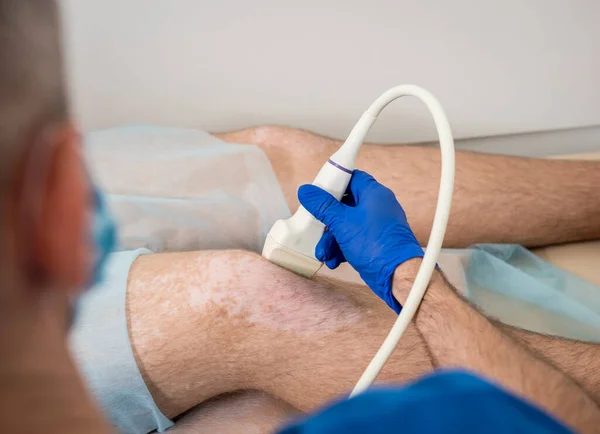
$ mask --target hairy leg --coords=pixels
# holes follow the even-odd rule
[[[139,257],[130,271],[127,293],[128,323],[132,347],[142,374],[159,407],[168,417],[173,417],[215,396],[243,389],[261,390],[289,403],[302,411],[308,410],[350,390],[377,349],[394,321],[396,315],[366,289],[348,284],[343,287],[324,281],[307,280],[267,262],[256,254],[238,251],[206,251],[204,252],[158,254]],[[380,382],[401,382],[431,370],[428,353],[415,329],[410,328],[399,347],[381,374]]]
[[[159,254],[139,257],[130,271],[127,295],[128,322],[132,345],[141,372],[159,407],[171,418],[215,396],[243,389],[263,390],[304,412],[333,398],[349,391],[381,343],[395,319],[395,314],[363,286],[307,280],[267,262],[255,253],[237,251],[208,251],[204,252]],[[522,342],[578,381],[596,397],[600,396],[600,351],[597,345],[578,343],[511,329]],[[383,371],[379,382],[402,382],[433,369],[431,359],[419,333],[411,326]]]
[[[518,243],[529,247],[600,238],[600,199],[597,194],[597,187],[600,183],[600,162],[582,161],[566,161],[511,157],[457,151],[455,190],[453,205],[445,241],[445,247],[461,247],[484,242]],[[420,242],[426,243],[431,229],[439,185],[440,157],[438,149],[429,147],[368,145],[361,148],[356,166],[373,174],[379,181],[393,190],[405,209],[412,227]],[[258,127],[230,133],[214,134],[227,142],[253,144],[260,147],[270,159],[289,206],[293,211],[298,205],[296,194],[299,185],[312,181],[321,166],[342,142],[304,131],[282,127]]]
[[[247,432],[251,429],[255,433],[269,433],[298,416],[298,412],[290,406],[266,394],[254,391],[249,391],[238,394],[221,397],[195,409],[178,421],[173,433],[179,434],[196,433],[200,428],[208,432],[230,433]],[[495,324],[537,354],[567,374],[581,385],[586,385],[595,400],[600,404],[600,377],[596,372],[600,358],[600,346],[582,342],[570,341],[528,332],[505,326],[496,322]]]
[[[178,420],[174,433],[181,434],[194,433],[201,429],[211,432],[229,433],[248,432],[250,427],[254,433],[269,433],[298,416],[298,412],[291,407],[268,395],[253,391],[231,396],[225,396],[201,406],[184,417],[182,423]],[[600,357],[600,346],[583,342],[571,341],[524,331],[496,323],[495,324],[532,351],[564,372],[581,385],[585,387],[596,402],[600,403],[600,377],[597,373]]]
[[[591,343],[565,339],[543,335],[503,325],[495,322],[503,331],[526,347],[532,352],[562,371],[587,390],[591,397],[600,405],[600,344]]]

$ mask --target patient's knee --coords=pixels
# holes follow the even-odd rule
[[[222,326],[228,329],[232,327],[245,333],[256,327],[288,331],[300,336],[308,336],[317,333],[328,333],[354,325],[369,317],[381,317],[382,313],[352,294],[324,281],[308,280],[275,265],[253,252],[224,250],[150,255],[139,258],[132,270],[128,287],[128,302],[131,315],[162,315],[164,324],[167,318],[172,318],[173,323],[184,320],[193,323],[199,328]]]
[[[320,152],[326,149],[328,150],[335,145],[335,140],[307,131],[289,127],[273,125],[265,125],[245,129],[233,132],[219,133],[213,134],[218,138],[231,143],[252,144],[257,146],[267,151],[286,150],[300,154],[309,152]]]
[[[222,140],[232,143],[247,144],[251,144],[262,147],[275,145],[278,141],[278,140],[287,135],[292,134],[296,131],[292,128],[278,126],[266,125],[264,126],[251,127],[236,131],[220,133],[213,133],[214,136]]]
[[[190,293],[190,304],[200,309],[204,309],[216,306],[223,310],[223,319],[254,325],[260,325],[302,333],[310,333],[315,330],[330,330],[344,327],[357,322],[364,316],[371,312],[349,294],[343,292],[329,283],[306,279],[267,261],[256,253],[244,251],[216,251],[205,253],[199,260],[202,268],[198,278],[204,282],[204,291]]]

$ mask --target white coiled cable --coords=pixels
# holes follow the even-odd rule
[[[424,89],[414,85],[400,85],[387,91],[378,98],[367,111],[371,118],[370,125],[366,125],[362,129],[358,123],[354,130],[362,132],[363,137],[358,141],[361,143],[373,122],[373,118],[377,117],[386,106],[397,98],[405,96],[414,96],[421,100],[428,108],[433,118],[438,133],[441,152],[441,179],[436,210],[432,228],[425,254],[415,280],[408,297],[396,321],[382,345],[363,373],[350,395],[352,397],[363,392],[372,384],[390,356],[415,314],[422,300],[429,283],[440,253],[444,238],[452,200],[455,170],[454,141],[449,123],[441,105],[433,95]],[[367,117],[363,116],[359,123]]]

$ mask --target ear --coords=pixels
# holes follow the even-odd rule
[[[89,221],[92,198],[90,182],[85,169],[79,135],[75,128],[70,123],[47,130],[41,137],[40,147],[50,149],[47,173],[40,207],[41,216],[36,223],[33,254],[39,255],[35,261],[40,267],[45,279],[51,282],[51,287],[73,293],[83,287],[89,279],[91,271],[92,246]]]

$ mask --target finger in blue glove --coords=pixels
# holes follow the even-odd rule
[[[348,194],[341,203],[325,190],[313,185],[302,185],[298,192],[299,201],[312,215],[326,225],[327,229],[315,250],[315,256],[330,268],[336,268],[341,263],[347,260],[359,273],[367,285],[394,310],[399,314],[401,307],[392,294],[392,279],[395,269],[404,262],[410,259],[423,256],[423,251],[416,239],[409,225],[404,211],[391,190],[380,184],[370,174],[355,169],[348,188]]]
[[[346,262],[346,260],[334,236],[330,231],[326,230],[316,247],[315,251],[315,255],[318,260],[325,263],[328,268],[333,269],[337,268],[341,263]]]

